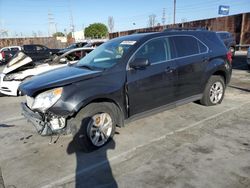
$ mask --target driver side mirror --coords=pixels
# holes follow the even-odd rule
[[[130,64],[130,67],[134,69],[143,69],[150,65],[150,64],[148,60],[149,59],[143,58],[138,58],[134,59]]]

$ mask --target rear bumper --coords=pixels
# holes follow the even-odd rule
[[[51,129],[49,128],[48,123],[47,123],[43,121],[43,117],[38,113],[33,112],[25,103],[21,103],[22,113],[23,116],[29,121],[33,124],[36,129],[38,133],[44,136],[47,135],[51,135],[52,133]]]

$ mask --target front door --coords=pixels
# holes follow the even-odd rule
[[[141,46],[137,52],[133,56],[130,62],[138,58],[145,58],[149,60],[150,65],[143,69],[131,69],[127,70],[127,84],[129,107],[129,115],[131,116],[135,114],[149,110],[163,105],[174,101],[175,95],[175,86],[177,79],[177,75],[175,71],[175,66],[174,61],[171,61],[171,46],[169,41],[167,37],[162,37],[150,40]]]

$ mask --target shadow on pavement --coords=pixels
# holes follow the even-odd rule
[[[250,92],[250,89],[248,89],[240,87],[230,85],[229,87],[228,85],[228,87],[236,89],[247,92]]]
[[[103,147],[95,151],[90,153],[82,151],[78,145],[76,143],[75,136],[72,141],[68,144],[67,152],[70,156],[70,154],[75,154],[76,158],[75,184],[75,188],[80,188],[85,187],[83,188],[104,187],[116,188],[118,187],[116,182],[113,176],[112,172],[107,155],[108,150],[112,150],[115,149],[115,143],[113,139]]]
[[[0,128],[5,128],[14,127],[16,125],[12,125],[0,124]]]

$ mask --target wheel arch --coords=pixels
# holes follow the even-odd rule
[[[92,103],[105,103],[105,102],[114,104],[117,108],[118,110],[116,112],[116,119],[117,125],[118,127],[122,127],[124,126],[124,122],[125,114],[124,110],[120,104],[115,100],[111,98],[105,97],[100,97],[96,98],[93,98],[87,101],[86,101],[79,106],[76,111],[75,115],[82,109],[88,105]]]
[[[216,71],[212,74],[211,75],[210,77],[214,75],[221,76],[224,80],[225,85],[227,82],[226,72],[222,70],[218,70]]]

